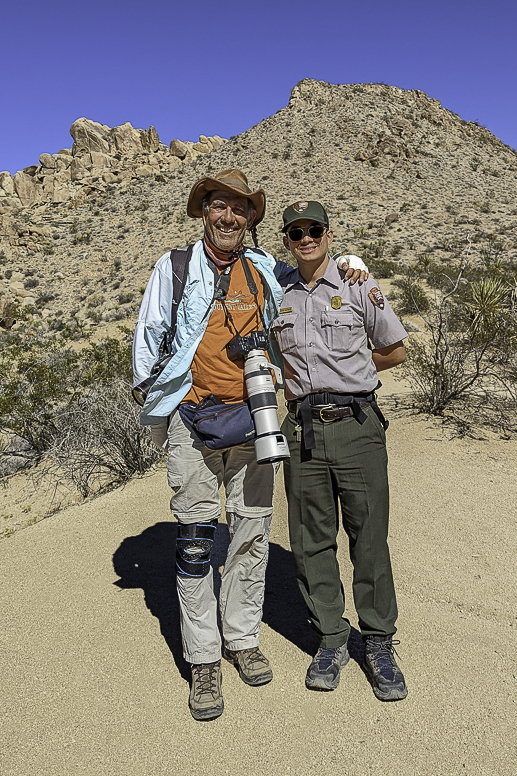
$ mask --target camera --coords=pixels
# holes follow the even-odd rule
[[[268,335],[264,332],[256,331],[247,336],[236,335],[227,346],[228,357],[234,361],[240,358],[245,358],[244,374],[248,396],[248,401],[255,427],[255,451],[257,463],[270,463],[290,458],[286,437],[280,432],[277,411],[278,407],[275,388],[271,372],[274,367],[266,358],[265,351],[269,343]]]
[[[269,339],[267,334],[262,331],[255,331],[246,336],[237,335],[230,341],[226,347],[228,356],[230,360],[235,361],[241,358],[246,358],[249,353],[253,350],[260,350],[265,351],[269,345]]]

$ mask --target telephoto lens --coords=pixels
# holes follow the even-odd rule
[[[256,432],[255,445],[256,458],[258,463],[270,463],[286,459],[290,457],[287,441],[284,435],[280,431],[277,412],[278,407],[275,389],[271,372],[271,366],[267,359],[263,350],[256,349],[249,352],[245,358],[244,373],[248,395],[248,401],[253,418]]]

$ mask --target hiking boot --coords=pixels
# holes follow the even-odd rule
[[[366,675],[370,682],[374,693],[377,698],[384,701],[392,701],[404,699],[408,693],[404,677],[394,658],[394,654],[397,654],[394,645],[398,645],[400,641],[393,641],[391,635],[385,636],[366,636],[365,643],[365,658],[364,667]]]
[[[348,662],[350,658],[346,644],[335,648],[319,648],[308,669],[305,680],[306,687],[310,689],[323,690],[331,691],[337,688],[340,680],[340,673],[342,669]]]
[[[271,681],[273,677],[273,673],[268,660],[262,653],[258,647],[255,647],[242,650],[231,650],[225,647],[224,652],[225,659],[234,664],[238,669],[239,674],[241,678],[246,684],[254,686],[265,684]]]
[[[218,717],[223,713],[224,705],[221,687],[222,683],[221,660],[215,662],[203,664],[191,664],[192,676],[192,681],[189,702],[189,708],[194,719],[199,720],[209,720]]]

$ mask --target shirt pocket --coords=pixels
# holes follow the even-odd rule
[[[324,342],[329,349],[334,350],[352,350],[352,347],[354,334],[361,325],[361,321],[351,311],[331,310],[321,312],[321,325]]]
[[[272,328],[276,336],[281,352],[286,353],[292,352],[296,347],[296,320],[298,316],[298,313],[286,313],[281,315],[273,321]]]

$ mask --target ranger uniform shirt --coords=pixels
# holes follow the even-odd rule
[[[284,361],[286,399],[301,399],[307,394],[325,391],[344,394],[369,393],[375,390],[378,380],[369,342],[376,348],[383,348],[396,343],[407,337],[407,333],[381,292],[376,281],[371,277],[361,285],[344,281],[344,274],[330,259],[323,275],[310,289],[296,269],[282,282],[284,293],[279,315],[272,324]]]

